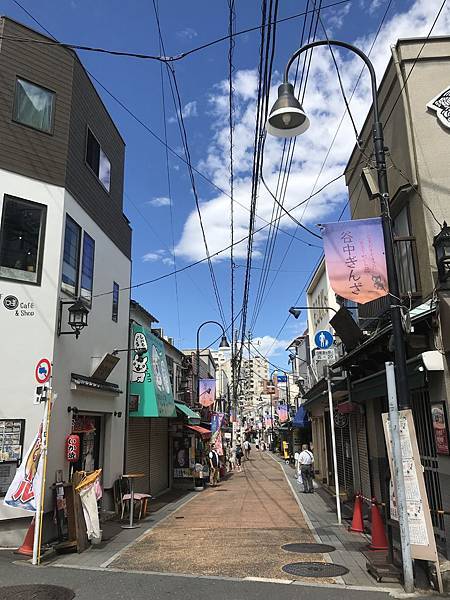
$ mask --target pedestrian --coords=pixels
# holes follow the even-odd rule
[[[260,448],[260,443],[259,438],[257,438],[255,443],[255,447],[258,452]]]
[[[214,487],[218,483],[219,479],[219,457],[217,452],[215,449],[213,443],[210,446],[210,451],[208,455],[210,471],[210,485]]]
[[[262,441],[261,444],[261,451],[263,451],[263,453],[266,449],[266,445],[265,441]]]
[[[243,452],[241,444],[238,442],[236,446],[235,453],[237,467],[237,471],[240,472],[242,471],[242,462]]]
[[[228,453],[229,459],[230,471],[234,471],[234,470],[236,466],[236,451],[235,447],[231,447],[230,449],[229,447],[229,455]]]
[[[299,456],[300,473],[302,478],[304,489],[304,493],[313,493],[313,472],[314,458],[313,453],[309,450],[307,444],[303,444],[302,451]]]
[[[246,439],[244,442],[244,452],[245,460],[250,460],[250,456],[251,446],[250,442]]]

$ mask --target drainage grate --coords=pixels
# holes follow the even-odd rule
[[[282,567],[283,571],[289,574],[302,577],[332,577],[344,575],[350,571],[343,566],[331,563],[309,562],[300,562],[288,564]]]
[[[15,586],[0,587],[0,600],[10,600],[14,597],[14,600],[72,600],[75,596],[75,592],[67,588],[53,585],[17,585]]]
[[[291,544],[282,545],[282,549],[289,552],[302,553],[328,553],[337,549],[333,546],[324,544],[314,543],[291,543]]]

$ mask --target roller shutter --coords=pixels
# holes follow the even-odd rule
[[[152,418],[150,428],[150,494],[157,495],[169,487],[169,455],[168,432],[168,418]]]
[[[367,442],[366,423],[366,418],[364,414],[356,414],[354,416],[356,420],[356,437],[360,471],[361,491],[366,498],[371,498],[372,495],[371,490],[369,459]]]
[[[128,472],[144,473],[144,477],[136,479],[134,485],[135,491],[143,493],[149,493],[150,485],[150,458],[149,454],[150,448],[150,423],[151,419],[139,417],[130,417],[129,421],[128,440],[127,467]]]
[[[336,410],[334,419],[335,423],[336,450],[337,458],[337,463],[340,487],[347,492],[349,496],[353,496],[353,467],[350,436],[349,415],[345,414],[339,414]]]

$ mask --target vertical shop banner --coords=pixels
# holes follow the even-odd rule
[[[288,408],[286,404],[279,404],[276,410],[279,417],[280,422],[286,422],[288,419]]]
[[[133,354],[130,387],[131,395],[138,397],[137,411],[130,411],[131,416],[148,417],[176,417],[176,412],[163,342],[141,325],[133,324]]]
[[[364,304],[388,294],[387,273],[382,223],[381,217],[342,222],[323,224],[323,238],[326,267],[331,286],[335,293],[342,297],[360,304]]]
[[[224,417],[224,413],[214,413],[211,418],[211,445],[212,443],[219,456],[222,456],[223,454],[222,436],[221,429]]]
[[[216,398],[216,379],[200,379],[199,386],[199,402],[202,406],[207,407],[214,405]]]
[[[4,504],[12,507],[21,508],[29,511],[36,512],[36,507],[40,506],[40,496],[44,465],[43,452],[44,445],[43,442],[44,421],[42,421],[38,431],[20,466],[17,470],[14,478],[4,498]]]

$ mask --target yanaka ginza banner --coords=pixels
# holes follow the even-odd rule
[[[325,258],[327,271],[331,286],[335,293],[342,297],[360,304],[364,304],[388,294],[387,273],[384,242],[381,217],[343,222],[323,224],[323,237]]]

